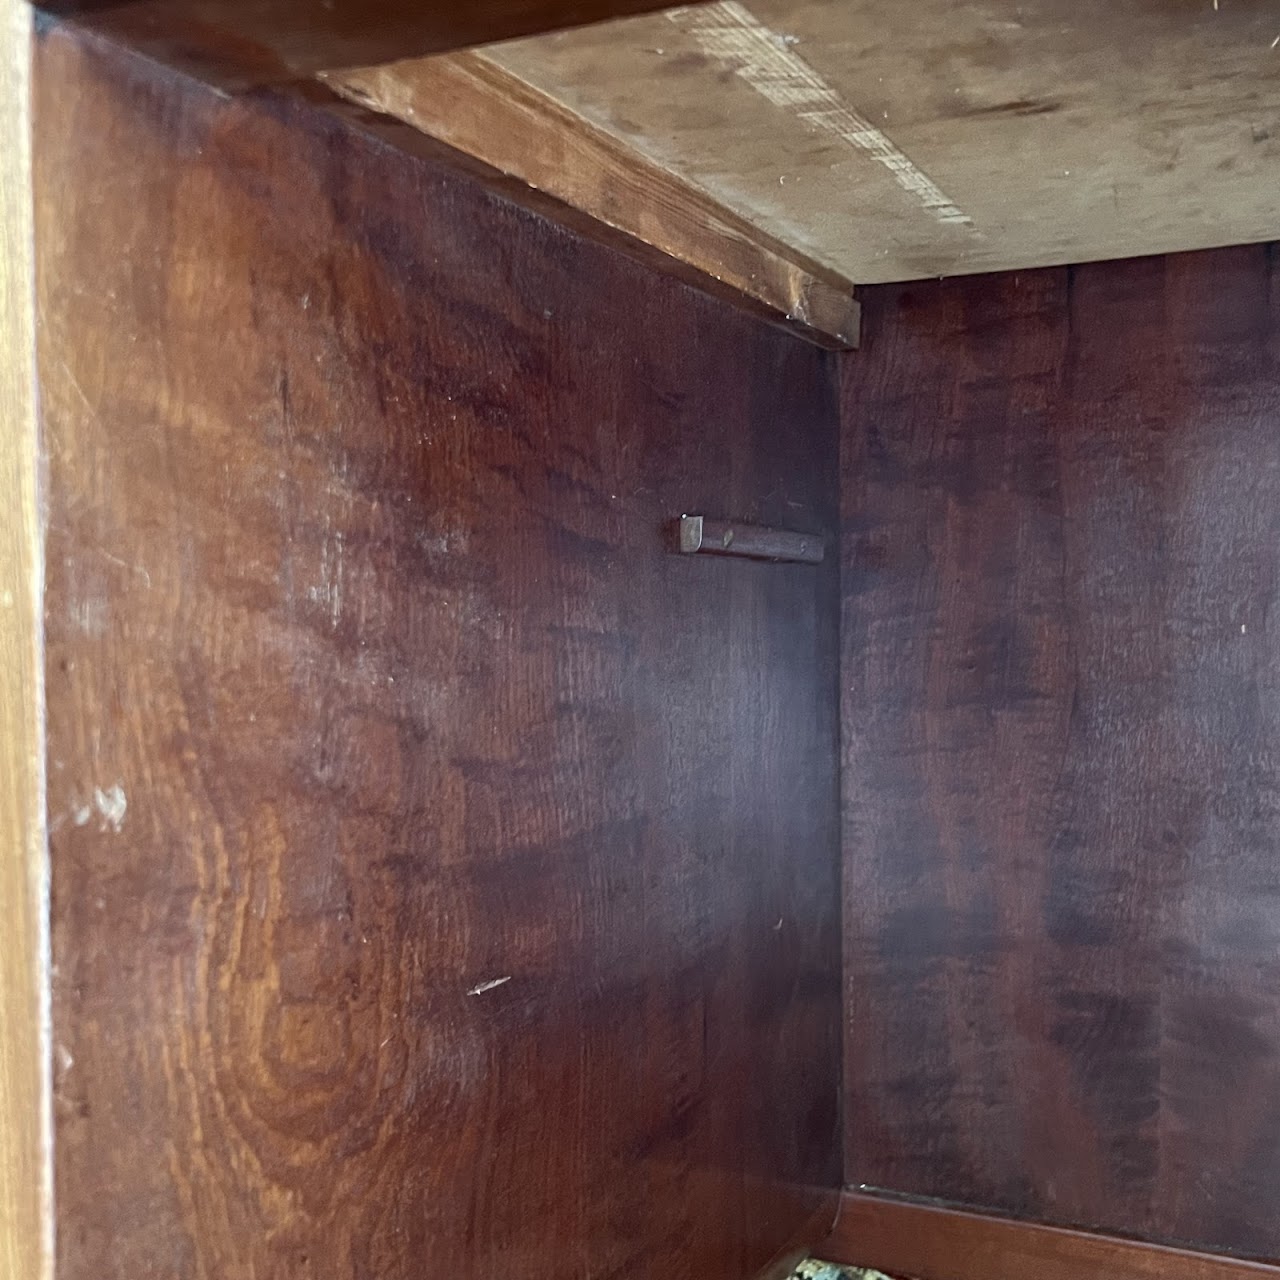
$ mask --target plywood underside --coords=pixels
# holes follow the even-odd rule
[[[961,5],[951,0],[753,0],[748,7],[729,1],[492,46],[484,55],[802,254],[858,284],[1086,261],[1265,240],[1280,234],[1275,184],[1280,147],[1280,13],[1270,4],[1229,1],[997,0]]]

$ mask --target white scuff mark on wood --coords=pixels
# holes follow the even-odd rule
[[[467,551],[469,535],[465,528],[449,528],[444,530],[433,532],[424,529],[415,533],[414,540],[417,546],[427,554],[443,556]]]
[[[103,821],[104,829],[108,827],[117,834],[122,828],[127,810],[127,797],[121,784],[117,783],[105,790],[95,787],[93,794],[93,804]]]
[[[850,106],[794,48],[795,39],[775,33],[736,0],[721,0],[713,4],[669,10],[667,17],[693,38],[706,56],[725,69],[730,70],[776,106],[794,111],[799,120],[835,137],[857,151],[867,155],[886,168],[900,187],[943,224],[972,227],[972,219],[882,132]]]
[[[73,810],[71,815],[74,826],[81,827],[87,825],[91,818],[93,813],[93,807],[87,804],[82,805],[77,805]]]
[[[317,604],[327,605],[331,628],[337,630],[342,618],[345,560],[344,535],[342,531],[334,531],[331,536],[326,537],[321,547],[320,584],[308,588],[308,597]]]
[[[107,617],[107,604],[105,599],[95,596],[90,596],[70,603],[69,618],[73,627],[83,634],[89,636],[101,636],[106,631]]]
[[[504,985],[512,980],[513,975],[507,975],[502,977],[482,982],[469,989],[468,996],[476,996],[480,995]]]
[[[344,541],[342,533],[335,533],[334,538],[333,568],[330,573],[328,564],[325,566],[329,587],[329,595],[331,607],[331,623],[336,630],[341,618],[344,569]]]

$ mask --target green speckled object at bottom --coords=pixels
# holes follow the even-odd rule
[[[845,1266],[812,1260],[808,1260],[800,1264],[792,1274],[791,1280],[890,1280],[890,1278],[875,1270]]]

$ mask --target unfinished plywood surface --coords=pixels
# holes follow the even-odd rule
[[[859,284],[1052,264],[1263,240],[1280,234],[1276,181],[1280,150],[1280,8],[1235,0],[1115,4],[1107,0],[995,0],[966,6],[943,0],[897,5],[881,0],[724,0],[718,3],[494,46],[484,55],[794,249]]]

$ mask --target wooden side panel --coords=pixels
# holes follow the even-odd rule
[[[1046,1219],[1280,1259],[1280,790],[1280,629],[1273,614],[1280,584],[1280,355],[1272,254],[1265,247],[873,292],[864,351],[845,366],[843,618],[846,821],[847,1171],[850,1182]]]
[[[129,1280],[152,1272],[189,1277],[748,1277],[794,1236],[838,1179],[839,980],[835,573],[829,568],[694,561],[666,551],[665,522],[688,509],[819,532],[835,522],[836,396],[830,357],[494,197],[472,178],[397,151],[291,99],[229,100],[113,48],[55,29],[36,55],[41,356],[50,450],[49,697],[61,1280]]]
[[[42,661],[40,626],[41,546],[38,506],[38,456],[34,388],[35,358],[29,114],[30,11],[18,0],[0,0],[0,909],[4,917],[0,929],[0,1276],[47,1280],[51,1263],[47,1001],[47,847],[45,838],[41,707]]]

